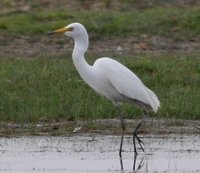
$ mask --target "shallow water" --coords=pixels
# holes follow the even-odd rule
[[[118,151],[120,140],[120,136],[111,136],[88,134],[80,134],[79,136],[57,137],[46,137],[30,136],[15,138],[0,138],[0,172],[7,173],[5,172],[14,173],[29,173],[50,172],[59,173],[63,172],[72,173],[117,173],[122,173],[121,169]],[[145,154],[140,150],[136,160],[136,168],[141,167],[137,172],[152,172],[189,173],[200,172],[200,139],[198,135],[145,135],[143,139],[145,151]],[[124,172],[133,172],[132,170],[134,157],[132,140],[132,136],[125,136],[124,144],[123,161]]]

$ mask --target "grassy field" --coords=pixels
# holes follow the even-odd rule
[[[68,119],[66,120],[90,120],[98,118],[110,118],[115,117],[115,110],[111,103],[105,99],[100,97],[81,80],[72,64],[71,55],[62,56],[53,58],[49,55],[43,56],[38,51],[38,56],[30,57],[22,57],[15,54],[8,58],[5,53],[0,59],[0,121],[19,122],[31,122]],[[12,0],[2,0],[0,3],[1,8],[0,17],[0,31],[4,39],[0,39],[0,46],[7,46],[8,51],[13,49],[9,49],[9,42],[13,39],[22,39],[23,43],[23,36],[30,38],[34,41],[38,41],[39,38],[45,39],[44,33],[64,26],[69,23],[76,21],[80,22],[87,26],[90,36],[94,40],[112,40],[133,37],[139,37],[143,35],[152,36],[182,42],[192,42],[199,39],[200,29],[200,5],[188,6],[171,6],[156,5],[149,8],[144,8],[130,7],[134,4],[127,0],[122,2],[127,3],[126,7],[119,10],[111,10],[111,7],[102,9],[92,10],[81,9],[81,10],[66,9],[62,6],[48,9],[45,5],[36,6],[32,0],[28,4],[29,10],[26,10],[27,4],[23,4],[20,10],[13,9],[12,4]],[[197,51],[187,55],[172,53],[158,54],[141,54],[137,56],[131,56],[130,53],[121,55],[114,52],[115,58],[127,66],[137,74],[144,82],[149,87],[155,91],[161,102],[161,108],[158,113],[151,116],[160,117],[190,119],[200,119],[200,108],[199,104],[200,98],[200,55]],[[140,117],[141,111],[129,105],[124,105],[123,109],[127,118],[135,118]],[[93,54],[88,54],[88,59],[91,64],[95,61]],[[50,43],[62,45],[66,43],[62,42]],[[102,1],[108,6],[111,1]],[[87,1],[76,1],[81,4]],[[98,57],[98,51],[94,54]],[[9,40],[5,39],[9,36]]]
[[[83,82],[77,74],[70,58],[56,57],[58,58],[42,58],[24,59],[18,58],[10,59],[1,59],[0,67],[1,71],[0,76],[0,93],[1,91],[0,103],[1,121],[12,121],[16,122],[33,121],[55,119],[60,119],[64,118],[70,120],[86,119],[89,120],[97,118],[108,118],[115,117],[115,110],[111,103],[105,99],[100,97]],[[199,76],[200,72],[200,58],[197,56],[170,56],[154,57],[146,55],[147,56],[140,56],[134,59],[131,57],[121,58],[120,56],[115,58],[136,72],[144,82],[148,86],[156,92],[161,102],[162,108],[157,115],[151,115],[157,117],[179,118],[192,119],[198,119],[200,116],[200,108],[199,104],[200,96],[200,80]],[[126,104],[123,108],[127,118],[137,117],[142,113],[137,109]]]
[[[105,10],[102,14],[102,11],[81,11],[77,12],[71,11],[69,12],[64,9],[53,10],[47,11],[42,11],[22,12],[18,14],[12,13],[8,15],[2,15],[0,22],[0,31],[5,34],[18,35],[26,34],[31,34],[41,35],[45,33],[50,30],[57,28],[62,27],[72,22],[77,21],[82,23],[86,25],[91,35],[96,38],[109,37],[120,37],[139,36],[143,34],[158,35],[167,37],[171,37],[175,39],[188,39],[197,35],[200,34],[200,22],[199,24],[200,16],[200,7],[184,8],[170,8],[158,7],[144,10],[124,11],[124,12]]]

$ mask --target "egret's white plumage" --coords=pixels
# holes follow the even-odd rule
[[[102,80],[102,82],[100,81],[98,86],[96,88],[98,89],[94,89],[99,93],[102,94],[116,104],[122,102],[130,102],[134,103],[139,107],[147,111],[152,111],[157,112],[157,110],[159,106],[159,102],[156,95],[142,83],[142,82],[134,73],[124,66],[118,62],[112,59],[108,58],[100,58],[94,63],[93,68],[100,73],[97,74],[98,78]]]
[[[96,60],[92,66],[88,64],[85,60],[84,55],[88,48],[89,43],[87,31],[83,25],[79,23],[73,23],[63,28],[56,30],[48,34],[63,33],[68,36],[73,38],[74,42],[74,48],[72,56],[74,64],[78,72],[84,81],[92,88],[98,93],[103,96],[104,96],[110,100],[117,106],[121,103],[126,102],[132,103],[142,109],[146,112],[152,111],[157,112],[160,105],[159,101],[157,97],[152,90],[146,87],[143,83],[133,72],[123,65],[116,61],[112,59],[105,57]],[[123,120],[121,118],[123,132],[125,127]],[[136,133],[135,136],[140,144],[141,141],[138,138]],[[138,130],[141,125],[140,124],[136,130]],[[122,145],[123,140],[122,138],[121,145]]]

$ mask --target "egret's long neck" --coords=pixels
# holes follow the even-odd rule
[[[88,39],[88,35],[86,34],[82,36],[75,39],[74,38],[74,43],[75,43],[73,52],[72,56],[74,64],[79,74],[83,79],[84,81],[90,85],[90,82],[92,78],[93,73],[92,72],[92,68],[86,61],[84,57],[84,55],[88,48],[89,43]]]

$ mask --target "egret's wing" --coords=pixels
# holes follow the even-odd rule
[[[147,88],[139,78],[130,70],[129,69],[118,62],[114,60],[110,59],[105,60],[108,62],[104,63],[104,67],[106,72],[107,77],[112,86],[121,94],[127,97],[128,98],[136,100],[151,106],[154,111],[156,112],[159,106],[159,102],[157,96],[151,90]]]
[[[110,82],[118,91],[120,93],[129,98],[130,98],[141,101],[145,103],[148,103],[145,87],[141,80],[131,71],[123,65],[116,63],[111,66],[110,67],[108,75],[107,73]]]

